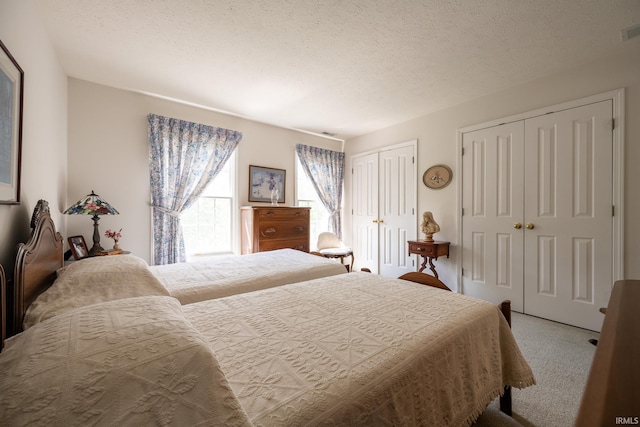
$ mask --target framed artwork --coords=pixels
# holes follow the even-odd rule
[[[249,202],[262,202],[285,203],[286,170],[278,169],[249,165]]]
[[[76,260],[82,259],[88,257],[89,253],[83,236],[79,235],[77,236],[73,236],[68,238],[69,246],[73,256]]]
[[[444,165],[436,165],[431,167],[426,170],[423,176],[423,182],[426,187],[433,189],[441,189],[447,186],[450,182],[452,178],[452,171],[448,166]]]
[[[20,204],[20,178],[22,138],[22,123],[24,80],[24,73],[4,44],[0,40],[0,178],[0,204]]]

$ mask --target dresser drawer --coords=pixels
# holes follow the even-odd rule
[[[262,221],[258,227],[258,232],[261,240],[286,239],[294,239],[308,236],[309,232],[306,222],[282,221]]]
[[[287,220],[289,221],[298,219],[306,223],[306,222],[309,217],[309,209],[283,208],[269,208],[267,209],[261,209],[257,210],[257,216],[258,220],[262,223],[263,221],[272,219],[279,220]]]
[[[260,242],[259,251],[269,251],[273,250],[290,248],[306,252],[309,252],[309,245],[306,239],[299,239],[295,240],[265,240]]]

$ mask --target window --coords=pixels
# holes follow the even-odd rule
[[[296,154],[296,183],[298,206],[311,207],[310,214],[310,246],[311,250],[316,250],[318,236],[321,232],[328,231],[329,217],[329,213],[322,203],[319,199],[317,193],[302,167]]]
[[[214,180],[205,190],[198,201],[194,204],[181,215],[181,221],[187,258],[192,259],[196,256],[210,255],[228,253],[233,253],[234,241],[234,229],[235,184],[236,154],[234,153]]]

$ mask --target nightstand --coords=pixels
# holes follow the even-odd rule
[[[449,250],[450,242],[436,241],[429,242],[422,240],[417,241],[408,241],[409,249],[409,254],[416,254],[423,257],[423,261],[419,270],[419,272],[423,272],[425,270],[427,262],[429,263],[429,267],[435,277],[439,278],[433,263],[439,256],[445,256],[449,259]]]

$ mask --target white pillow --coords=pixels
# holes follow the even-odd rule
[[[0,356],[0,425],[48,425],[90,425],[119,426],[164,425],[186,426],[201,425],[251,425],[248,420],[207,342],[183,315],[179,302],[172,297],[142,297],[113,301],[72,310],[41,323],[13,338]]]
[[[169,292],[150,271],[147,263],[141,258],[131,255],[115,255],[89,258],[77,261],[58,271],[58,276],[51,287],[39,296],[28,309],[23,320],[23,326],[25,330],[42,321],[71,309],[118,299],[145,296],[168,296]]]

